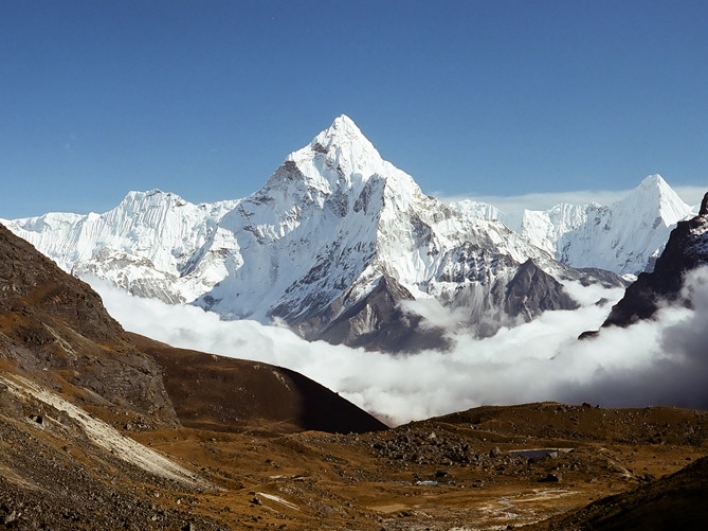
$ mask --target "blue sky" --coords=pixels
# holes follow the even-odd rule
[[[661,173],[673,187],[708,187],[708,1],[510,1],[232,1],[228,0],[0,1],[0,217],[13,218],[52,211],[101,212],[114,207],[128,191],[160,188],[196,202],[242,197],[257,190],[288,153],[303,146],[339,114],[348,114],[387,159],[416,178],[426,194],[498,196],[633,189],[646,174]]]

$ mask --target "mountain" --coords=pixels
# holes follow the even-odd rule
[[[660,175],[652,175],[647,177],[623,199],[608,206],[560,204],[547,211],[536,211],[528,210],[506,213],[486,204],[467,200],[454,202],[452,206],[473,215],[500,221],[538,247],[547,251],[559,262],[577,268],[595,267],[612,271],[620,275],[635,275],[653,268],[654,262],[663,248],[671,230],[680,221],[692,216],[692,208],[683,202]]]
[[[383,159],[348,116],[340,116],[306,146],[290,154],[259,191],[243,199],[196,206],[173,194],[160,192],[132,192],[114,209],[102,215],[52,214],[7,222],[7,226],[77,276],[103,278],[136,295],[159,298],[169,303],[188,302],[218,313],[225,319],[254,319],[264,323],[283,322],[307,339],[319,339],[393,351],[447,346],[442,331],[420,325],[421,318],[400,302],[430,299],[460,312],[462,324],[481,334],[493,333],[500,326],[531,319],[548,309],[572,309],[578,305],[563,292],[562,279],[591,279],[592,273],[576,271],[555,261],[551,255],[501,223],[456,210],[423,193],[411,177]],[[543,291],[534,288],[529,279],[543,276]]]
[[[193,205],[174,194],[154,190],[149,192],[130,192],[116,208],[104,214],[79,215],[66,213],[49,213],[39,217],[6,222],[8,228],[31,243],[41,252],[54,260],[64,270],[78,277],[89,275],[110,279],[114,284],[137,296],[157,298],[171,303],[191,301],[223,277],[221,256],[223,233],[218,226],[219,219],[236,205],[238,201],[227,201],[210,204]]]
[[[640,274],[636,281],[628,287],[623,298],[615,305],[603,326],[628,326],[639,320],[651,318],[663,302],[680,302],[689,306],[691,301],[682,298],[682,288],[686,274],[700,266],[708,264],[708,193],[701,204],[699,214],[689,220],[679,222],[671,233],[667,243],[652,272]]]

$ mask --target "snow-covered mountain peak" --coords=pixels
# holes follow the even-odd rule
[[[312,205],[319,209],[328,202],[343,214],[353,209],[357,210],[373,195],[379,196],[385,190],[386,196],[405,198],[417,197],[423,195],[419,187],[410,176],[383,159],[371,142],[366,138],[351,119],[344,115],[335,119],[331,126],[321,132],[306,146],[290,154],[285,161],[272,175],[264,187],[248,199],[258,204],[268,202],[277,218],[290,217],[294,204],[299,209]]]
[[[652,174],[644,178],[640,183],[637,188],[643,190],[657,190],[662,191],[670,190],[670,187],[660,174]]]
[[[347,115],[341,115],[335,119],[329,127],[318,134],[310,143],[310,147],[316,151],[323,152],[328,152],[333,149],[337,149],[358,148],[368,152],[369,154],[378,153],[376,149],[373,145],[363,134],[356,124]]]
[[[487,219],[498,219],[537,246],[552,254],[558,261],[574,267],[597,267],[613,271],[619,274],[637,274],[651,267],[666,241],[672,227],[678,222],[691,216],[693,209],[683,202],[661,175],[655,174],[644,178],[639,185],[620,200],[609,205],[589,204],[582,205],[560,204],[546,211],[525,210],[508,212],[502,212],[489,205],[472,201],[457,201],[451,205],[471,215]]]
[[[644,201],[651,202],[652,206],[656,206],[662,203],[671,201],[674,197],[678,197],[661,175],[657,174],[646,176],[635,189],[625,198],[622,201],[629,199],[636,201]]]
[[[662,177],[658,173],[646,177],[627,197],[618,202],[618,206],[638,214],[646,212],[658,213],[665,226],[670,226],[690,215],[691,210]]]
[[[363,134],[354,122],[343,114],[335,119],[331,126],[321,132],[306,146],[290,154],[281,168],[297,168],[297,173],[287,172],[288,179],[299,178],[308,188],[317,190],[326,194],[340,192],[358,194],[372,176],[378,176],[387,178],[398,177],[401,172],[388,162],[383,159],[375,147]],[[408,186],[414,181],[407,175],[403,179]],[[283,171],[276,171],[273,177],[284,177]],[[277,184],[271,181],[269,185]]]

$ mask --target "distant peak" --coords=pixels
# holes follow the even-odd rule
[[[648,176],[643,179],[638,188],[649,190],[654,189],[671,188],[661,175],[657,174],[653,174]]]
[[[653,174],[644,178],[635,190],[638,192],[641,197],[650,198],[663,202],[664,201],[668,201],[676,203],[683,203],[678,196],[668,183],[664,180],[662,176],[658,174]]]
[[[667,226],[687,217],[691,212],[691,208],[687,205],[682,200],[665,180],[658,173],[644,178],[637,188],[620,202],[631,211],[638,212],[644,212],[651,216],[651,209],[655,208],[659,208],[659,215],[665,222]]]

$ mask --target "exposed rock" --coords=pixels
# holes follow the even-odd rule
[[[387,352],[415,352],[427,349],[445,350],[450,347],[450,342],[443,334],[443,329],[419,326],[422,318],[405,312],[400,307],[400,302],[413,300],[412,295],[392,277],[385,275],[379,279],[376,287],[366,296],[360,299],[356,303],[333,319],[324,329],[319,329],[316,322],[310,321],[299,326],[305,338],[312,340],[322,339],[335,344],[343,343],[353,347],[360,347]],[[346,300],[348,293],[340,297]],[[331,308],[337,308],[337,304],[332,304]]]
[[[561,283],[538,267],[533,261],[529,259],[519,267],[511,281],[507,284],[504,309],[507,314],[512,317],[522,316],[524,320],[529,321],[548,310],[573,310],[579,307],[578,303],[565,292]]]
[[[603,326],[628,326],[640,320],[652,318],[657,310],[661,301],[690,305],[690,301],[680,300],[681,290],[686,273],[702,265],[708,264],[708,193],[702,201],[700,214],[690,220],[680,222],[672,232],[664,250],[658,259],[652,272],[640,274],[636,281],[628,287],[624,296],[613,308]]]

